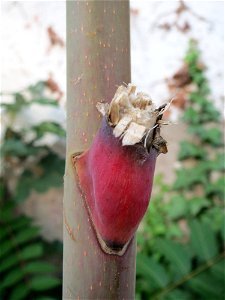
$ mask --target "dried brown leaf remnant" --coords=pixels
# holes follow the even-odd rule
[[[188,91],[186,91],[186,87],[189,86],[189,85],[191,81],[187,66],[185,63],[172,77],[173,78],[168,79],[167,82],[168,88],[171,93],[176,95],[175,96],[172,105],[182,110],[185,109],[188,95]]]
[[[183,66],[169,79],[167,79],[167,85],[169,90],[172,94],[176,94],[173,100],[172,105],[179,109],[184,110],[186,106],[186,104],[188,100],[188,95],[196,90],[196,85],[192,83],[189,71],[187,64],[183,64]],[[204,65],[202,63],[198,63],[198,67],[200,70],[204,69]]]
[[[49,89],[54,93],[56,93],[57,97],[58,100],[61,99],[62,95],[63,97],[63,93],[59,86],[56,82],[51,76],[51,74],[47,80],[46,79],[46,84]]]
[[[131,15],[135,16],[139,15],[139,9],[135,8],[130,8],[130,11]]]
[[[148,150],[150,144],[154,144],[158,131],[153,129],[159,129],[161,125],[165,125],[165,122],[161,122],[162,115],[166,111],[169,104],[157,108],[148,95],[142,92],[136,93],[136,86],[132,84],[128,84],[127,86],[123,85],[119,86],[110,104],[98,103],[97,107],[100,112],[107,117],[109,125],[113,128],[113,132],[114,136],[121,139],[123,146],[134,145],[141,142]],[[164,147],[159,146],[160,153],[166,153],[166,142],[162,138],[164,145]]]
[[[181,18],[183,14],[188,12],[189,14],[193,16],[199,20],[204,22],[208,22],[205,18],[197,14],[188,6],[186,4],[183,0],[180,0],[178,6],[175,10],[168,13],[162,15],[157,18],[157,22],[152,26],[153,28],[156,27],[160,28],[166,31],[170,31],[173,28],[175,28],[182,33],[185,33],[191,30],[191,26],[189,22],[188,21],[184,21],[183,24],[180,24]],[[158,24],[159,20],[172,14],[175,14],[175,20],[172,22],[171,23],[167,22],[163,22],[162,24]]]
[[[171,86],[175,86],[177,88],[181,88],[190,83],[191,81],[190,75],[189,72],[188,67],[185,63],[172,77],[170,83]]]
[[[51,26],[50,25],[47,29],[48,36],[50,40],[51,46],[59,45],[60,47],[64,47],[64,43],[63,41]]]

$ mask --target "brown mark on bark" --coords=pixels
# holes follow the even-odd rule
[[[70,226],[67,220],[65,213],[65,210],[64,213],[64,223],[67,231],[69,235],[73,241],[76,241],[75,234],[74,236],[73,230]]]

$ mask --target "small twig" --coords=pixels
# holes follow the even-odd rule
[[[209,268],[216,264],[225,257],[225,252],[224,252],[219,255],[209,260],[204,264],[200,266],[196,269],[183,277],[179,280],[174,283],[167,285],[167,287],[161,291],[152,296],[152,299],[158,299],[162,296],[169,293],[170,292],[179,286],[183,284],[191,279],[196,276],[205,271]]]

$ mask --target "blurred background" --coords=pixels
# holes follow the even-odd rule
[[[150,207],[138,231],[137,282],[136,299],[202,299],[207,300],[224,299],[224,152],[223,148],[224,106],[224,1],[131,1],[130,9],[131,23],[131,51],[132,81],[140,90],[148,93],[158,105],[174,98],[165,118],[172,124],[163,128],[163,136],[168,142],[169,154],[158,157],[155,180]],[[62,263],[62,207],[65,152],[66,56],[66,10],[65,1],[1,1],[1,39],[2,45],[1,70],[1,161],[0,262],[0,299],[61,299]]]

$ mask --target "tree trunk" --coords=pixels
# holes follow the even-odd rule
[[[129,23],[129,1],[67,1],[67,145],[65,179],[64,200],[64,248],[63,271],[63,299],[133,299],[135,288],[135,264],[136,248],[135,237],[130,243],[124,255],[120,256],[107,254],[101,249],[86,208],[77,185],[77,181],[71,161],[72,154],[76,152],[82,152],[89,147],[100,124],[101,118],[95,107],[98,101],[110,102],[119,84],[130,82],[130,56]]]

